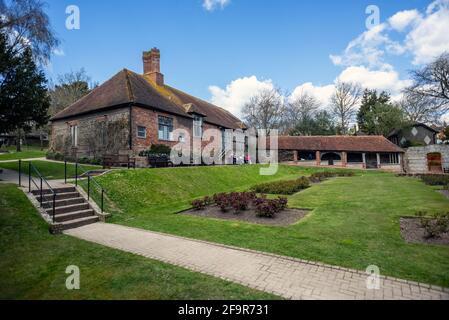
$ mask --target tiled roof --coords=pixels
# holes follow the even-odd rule
[[[315,151],[336,151],[359,152],[404,152],[404,150],[400,148],[382,136],[280,136],[278,142],[278,150],[292,150]]]
[[[153,108],[173,114],[191,118],[193,112],[205,116],[205,122],[232,129],[242,128],[243,122],[226,110],[198,98],[194,97],[167,85],[159,86],[147,77],[124,69],[107,81],[95,89],[90,93],[56,115],[51,119],[52,121],[75,117],[84,114],[103,111],[121,105],[132,104],[144,107]]]

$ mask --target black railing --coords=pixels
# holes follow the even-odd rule
[[[39,198],[40,206],[43,207],[43,199],[44,193],[43,184],[45,183],[52,196],[52,207],[51,205],[52,213],[52,220],[55,224],[56,206],[56,201],[57,193],[51,186],[45,178],[34,165],[33,165],[31,161],[28,164],[28,187],[30,194],[32,191],[32,183],[36,187],[39,193]],[[19,159],[19,185],[21,185],[22,164]],[[33,175],[34,173],[37,177],[38,182],[37,184]]]
[[[81,173],[81,177],[83,175],[87,176],[87,191],[88,201],[90,201],[92,191],[92,187],[96,187],[99,190],[100,194],[100,205],[101,213],[104,213],[104,198],[106,194],[107,194],[105,189],[93,178],[91,174],[92,170],[88,170],[81,165],[77,162],[75,164],[75,185],[78,186],[80,180],[80,174],[78,173]],[[66,183],[67,181],[67,161],[64,161],[65,167],[64,169],[65,175],[64,179]]]

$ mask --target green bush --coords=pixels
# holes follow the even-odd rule
[[[322,172],[317,172],[312,174],[309,179],[312,183],[318,183],[327,179],[335,177],[351,177],[355,175],[354,172],[346,171],[330,172],[332,171],[326,171]]]
[[[437,186],[445,186],[449,184],[449,175],[422,175],[421,178],[424,183],[428,185]]]
[[[63,161],[64,161],[65,158],[64,155],[58,152],[50,151],[48,151],[46,155],[46,158],[50,160]]]
[[[144,157],[146,157],[150,155],[170,155],[171,153],[171,148],[168,146],[161,144],[153,144],[149,150],[147,150],[143,151],[139,153],[139,156]]]
[[[310,185],[309,179],[305,177],[300,178],[295,180],[281,181],[274,182],[261,184],[253,187],[252,190],[257,193],[272,194],[291,195],[309,187]]]

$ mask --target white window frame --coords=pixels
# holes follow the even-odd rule
[[[193,136],[196,138],[202,138],[203,132],[203,118],[199,116],[194,116],[193,125]]]
[[[173,118],[163,116],[159,116],[158,119],[158,140],[163,141],[173,141],[173,129],[174,131],[173,122]],[[164,119],[168,119],[171,121],[171,125],[163,124],[161,124],[161,120]],[[161,125],[163,128],[167,128],[167,130],[161,130]]]
[[[79,132],[78,125],[72,125],[74,126],[70,126],[70,130],[71,140],[72,147],[78,147],[78,134]]]
[[[137,126],[137,137],[141,139],[146,139],[147,137],[147,128],[144,126]],[[141,133],[140,129],[143,129],[143,134],[144,132],[143,136],[139,134]]]

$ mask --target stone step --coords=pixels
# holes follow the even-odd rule
[[[75,187],[63,187],[61,188],[54,188],[53,191],[58,194],[61,193],[77,192]],[[42,192],[42,194],[48,195],[49,194],[53,194],[53,192],[49,189],[43,189]],[[32,190],[32,194],[36,196],[36,195],[40,195],[40,190]]]
[[[58,200],[76,198],[80,197],[80,194],[77,192],[70,192],[66,193],[60,193],[56,195],[56,200]],[[51,194],[49,195],[43,195],[43,202],[53,201],[53,195]],[[36,198],[39,202],[40,200],[40,195],[37,195]]]
[[[55,213],[56,215],[61,214],[73,212],[82,210],[86,210],[90,208],[88,203],[83,203],[81,204],[68,205],[66,206],[58,207],[55,209]],[[51,215],[53,214],[53,208],[48,208],[50,209],[46,209],[47,213]]]
[[[85,199],[81,197],[78,197],[74,198],[70,198],[66,199],[56,200],[55,203],[56,208],[66,206],[77,204],[79,204],[86,203]],[[46,209],[52,208],[53,206],[53,200],[49,200],[51,201],[46,201],[42,202],[42,207]]]
[[[99,221],[99,217],[95,216],[90,216],[88,217],[82,218],[74,220],[63,222],[61,224],[61,230],[66,230],[80,227],[86,225],[95,223]]]
[[[88,217],[92,217],[95,216],[94,211],[91,209],[87,209],[89,210],[84,210],[61,214],[55,216],[55,222],[59,223],[62,222],[76,221],[76,220]]]

